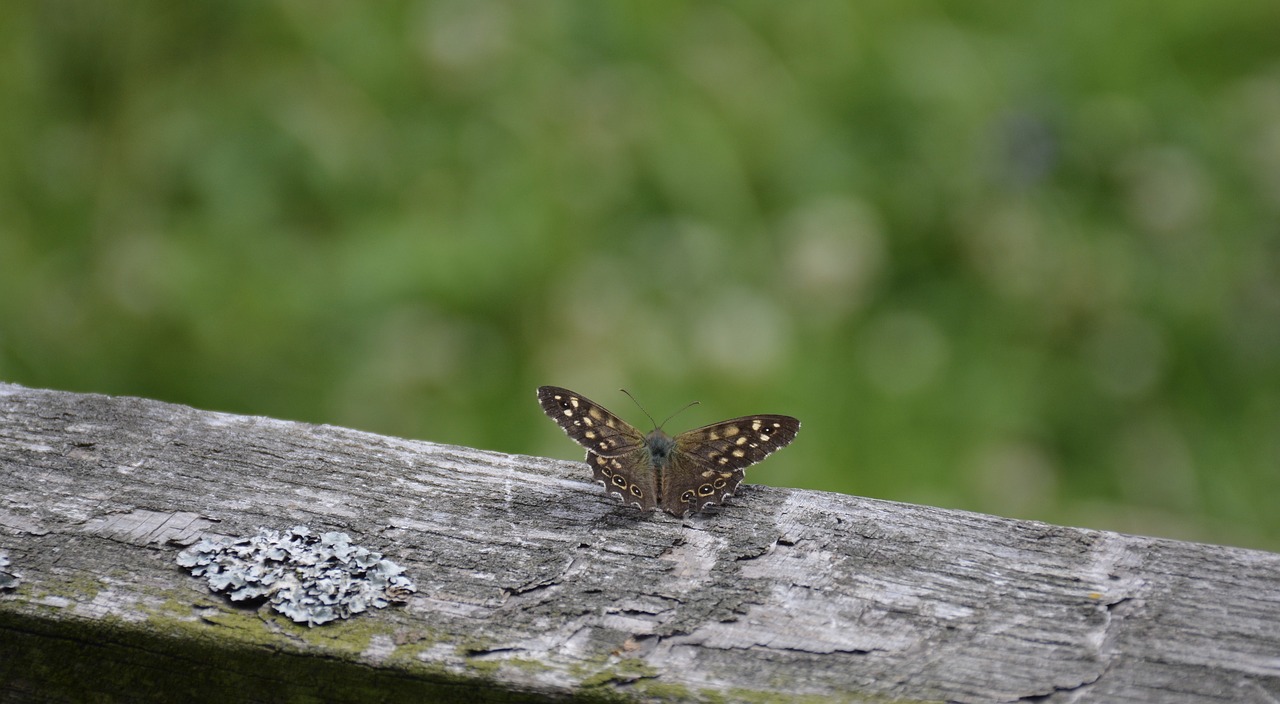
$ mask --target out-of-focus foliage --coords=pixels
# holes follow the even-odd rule
[[[532,391],[542,382],[569,386],[639,422],[643,416],[615,389],[626,385],[659,418],[692,398],[704,403],[673,421],[672,431],[750,411],[794,413],[806,424],[796,444],[750,472],[749,481],[833,490],[1089,526],[1280,549],[1280,106],[1280,3],[929,3],[440,2],[422,3],[80,1],[0,4],[0,378],[33,386],[147,396],[208,408],[340,424],[444,442],[573,458],[580,453],[540,414]]]

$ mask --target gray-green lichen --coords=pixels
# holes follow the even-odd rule
[[[198,577],[205,577],[211,591],[225,593],[233,601],[266,601],[277,611],[297,622],[313,626],[348,617],[371,608],[383,608],[392,602],[403,602],[417,588],[403,575],[404,569],[376,552],[352,544],[347,533],[331,532],[316,535],[302,525],[285,532],[261,529],[257,535],[246,538],[203,539],[178,555],[177,562]]]

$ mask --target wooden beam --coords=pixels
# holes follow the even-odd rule
[[[1072,528],[819,492],[748,486],[719,514],[682,519],[622,508],[605,497],[583,464],[386,437],[341,428],[208,412],[148,400],[36,390],[0,383],[0,546],[19,582],[0,592],[0,700],[376,701],[597,699],[744,701],[812,699],[818,701],[1274,702],[1280,700],[1280,554]],[[296,525],[343,533],[403,566],[418,589],[405,603],[314,628],[296,624],[278,613],[231,604],[174,562],[179,551],[203,536],[252,536],[261,527],[284,531]],[[544,423],[530,393],[529,423]]]

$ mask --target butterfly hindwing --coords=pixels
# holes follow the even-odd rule
[[[623,503],[647,511],[656,508],[658,504],[657,480],[648,451],[642,448],[634,451],[629,455],[618,457],[606,457],[587,452],[586,460],[593,470],[593,478],[604,486],[607,494],[618,499]]]
[[[664,473],[661,491],[661,508],[677,517],[699,512],[711,506],[722,504],[727,497],[733,495],[745,476],[744,469],[727,470],[707,468],[696,464],[686,456],[675,456],[669,471]]]

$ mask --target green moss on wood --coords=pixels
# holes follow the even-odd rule
[[[57,581],[50,579],[41,580],[38,585],[33,584],[32,589],[29,593],[34,601],[38,602],[51,597],[66,599],[75,603],[85,603],[92,602],[105,587],[100,578],[96,577],[78,577],[74,579],[63,581]]]
[[[495,688],[491,680],[466,673],[450,673],[442,666],[401,660],[405,666],[373,666],[360,662],[354,653],[356,644],[368,642],[373,628],[354,625],[324,645],[345,644],[336,657],[317,657],[312,648],[295,640],[298,633],[273,632],[279,623],[266,628],[257,612],[217,611],[204,623],[179,614],[172,603],[162,601],[145,622],[127,622],[120,619],[45,618],[39,615],[0,609],[0,681],[13,697],[71,701],[158,700],[221,703],[242,698],[252,691],[254,699],[263,701],[390,702],[438,702],[545,701],[545,696]]]
[[[506,664],[512,667],[528,673],[546,672],[554,669],[549,665],[541,661],[527,658],[511,658],[503,661]]]

